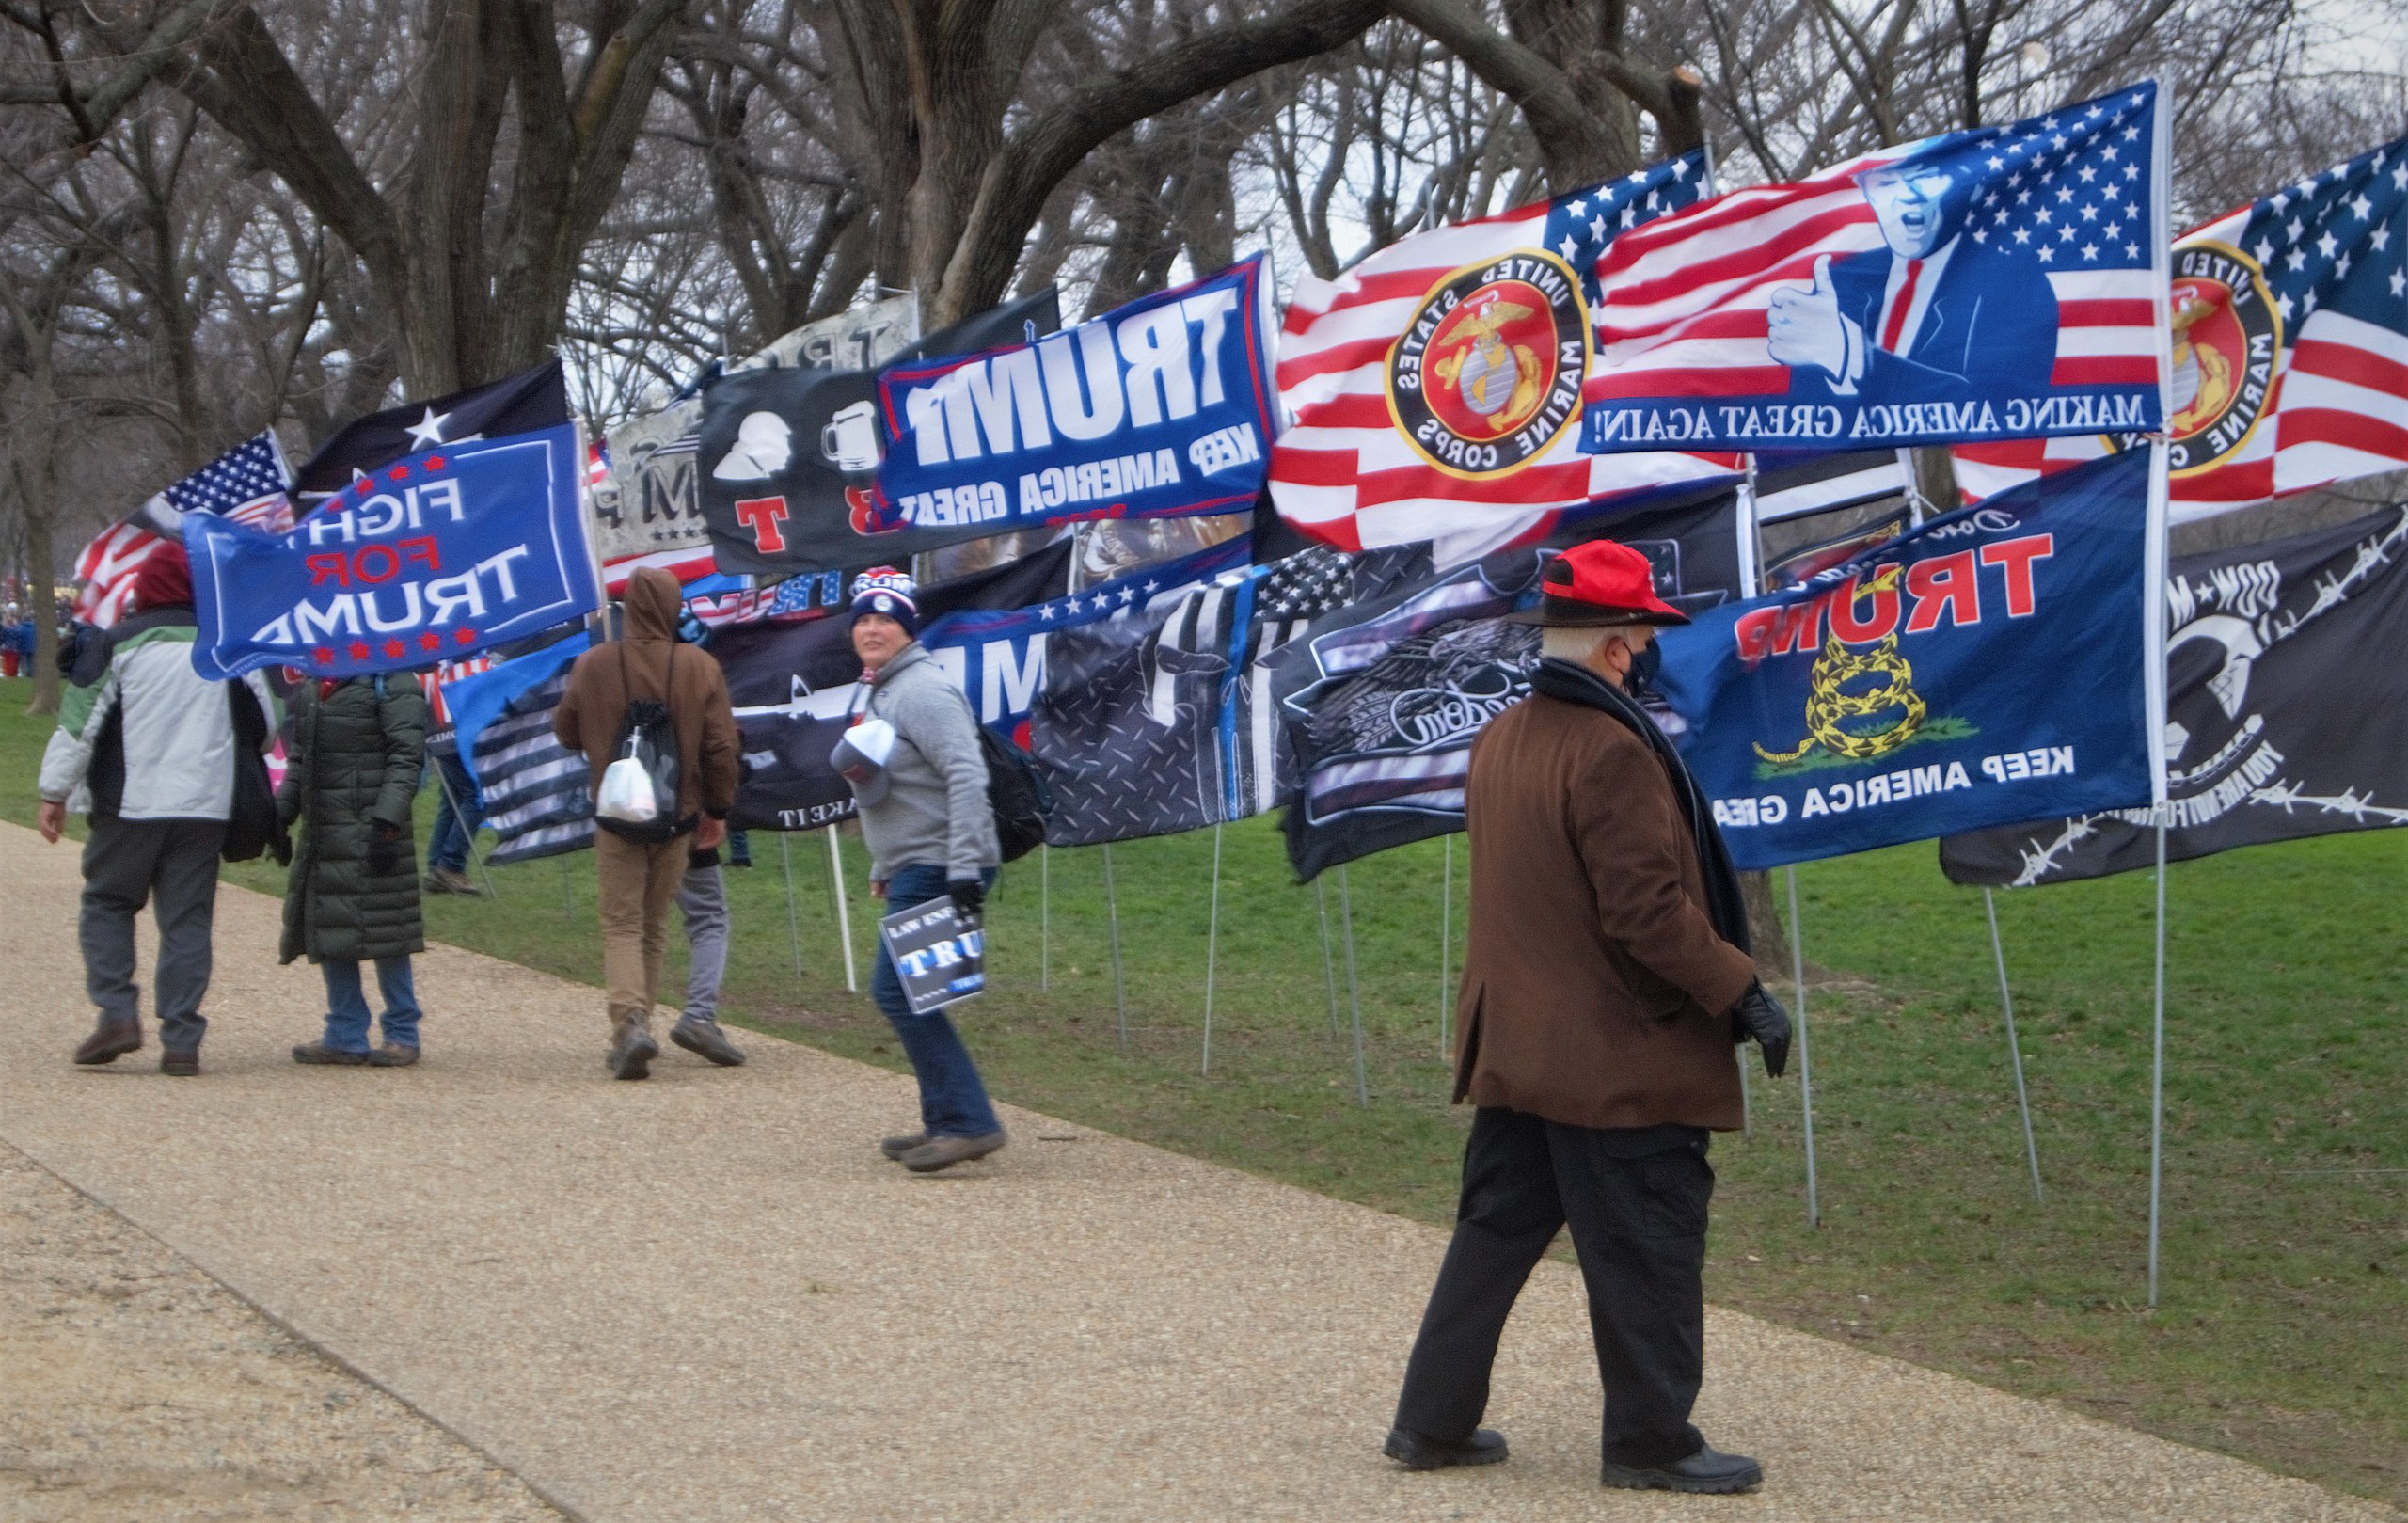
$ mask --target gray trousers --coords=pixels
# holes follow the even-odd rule
[[[90,819],[81,865],[86,881],[81,902],[79,939],[87,969],[87,993],[105,1023],[133,1023],[139,1020],[135,921],[148,902],[161,937],[154,976],[154,1002],[163,1049],[179,1054],[198,1051],[207,1024],[199,1010],[212,973],[212,933],[219,856],[226,827],[222,822],[203,820],[132,820],[99,816]]]
[[[687,1020],[713,1022],[726,961],[730,926],[721,867],[715,865],[689,869],[680,884],[677,900],[689,947],[689,974],[683,1016]]]

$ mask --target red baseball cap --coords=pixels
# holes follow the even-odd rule
[[[1608,539],[1581,544],[1547,561],[1542,569],[1542,602],[1538,608],[1508,616],[1508,622],[1556,627],[1598,627],[1620,624],[1687,625],[1690,619],[1656,595],[1652,564],[1641,552]]]

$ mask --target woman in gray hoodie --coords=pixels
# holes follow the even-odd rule
[[[884,898],[890,914],[948,894],[965,915],[978,916],[1000,863],[985,760],[969,702],[917,642],[919,619],[911,579],[894,568],[878,567],[855,579],[850,638],[865,668],[854,727],[877,719],[892,729],[891,744],[855,748],[851,736],[838,746],[836,761],[855,792],[863,835],[871,854],[871,892]],[[944,1010],[913,1015],[890,956],[881,944],[872,979],[872,993],[912,1063],[921,1091],[922,1129],[914,1134],[886,1138],[880,1150],[915,1172],[931,1172],[993,1152],[1007,1141],[974,1063]]]

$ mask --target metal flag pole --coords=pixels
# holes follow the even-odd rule
[[[2153,1046],[2147,1273],[2147,1304],[2153,1309],[2159,1305],[2164,1056],[2165,1050],[2166,830],[2163,806],[2160,806],[2156,836],[2155,934],[2153,1011]]]
[[[1810,1226],[1820,1227],[1814,1136],[1810,1050],[1808,1040],[1807,994],[1803,970],[1802,931],[1795,865],[1786,867],[1796,1006],[1796,1030],[1800,1068],[1807,1198]]]
[[[2022,1061],[1998,921],[1995,911],[1994,889],[1985,885],[1984,899],[2001,992],[2003,1012],[2008,1040],[2027,1155],[2036,1203],[2045,1204]]]
[[[1737,1066],[1742,1097],[1743,1118],[1742,1134],[1744,1140],[1752,1138],[1751,1095],[1744,1043],[1734,1043],[1734,1052]]]
[[[466,816],[438,759],[432,760],[431,768],[442,792],[452,812],[455,824],[467,837],[467,858],[476,864],[485,883],[488,896],[498,898],[498,892],[486,863],[478,857],[475,848],[475,833],[467,830],[465,824]]]
[[[1124,1056],[1128,1050],[1128,1022],[1123,983],[1119,928],[1117,908],[1117,896],[1110,842],[1102,846],[1104,882],[1106,894],[1110,946],[1119,1048]]]
[[[832,878],[832,894],[834,903],[842,945],[848,992],[858,992],[855,953],[850,935],[848,904],[843,878],[840,842],[835,825],[832,823],[825,827],[830,856]]]
[[[802,973],[802,960],[800,948],[798,910],[792,870],[788,833],[781,830],[779,836],[786,907],[788,912],[790,946],[796,976],[800,978]]]
[[[1040,844],[1040,991],[1050,991],[1050,846]]]
[[[1205,992],[1201,1074],[1209,1077],[1216,968],[1218,907],[1220,895],[1224,825],[1216,823],[1214,829],[1214,848],[1210,916],[1208,926],[1208,956]]]
[[[1314,881],[1316,893],[1321,946],[1324,967],[1329,1029],[1331,1038],[1339,1036],[1338,1011],[1339,1007],[1334,957],[1329,928],[1324,880],[1316,875]]]
[[[574,918],[574,906],[567,854],[563,853],[558,859],[560,863],[563,910],[564,915]]]
[[[1341,917],[1352,1017],[1354,1068],[1359,1105],[1368,1107],[1368,1090],[1365,1064],[1365,1044],[1360,1005],[1354,930],[1351,913],[1351,896],[1347,867],[1341,864],[1339,870],[1341,903]]]
[[[1442,890],[1440,928],[1440,973],[1438,992],[1438,1056],[1443,1062],[1449,1055],[1449,1029],[1450,1020],[1449,977],[1451,945],[1451,850],[1452,834],[1442,836]]]

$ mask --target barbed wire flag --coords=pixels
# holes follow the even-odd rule
[[[1277,513],[1303,534],[1346,551],[1430,541],[1442,566],[1545,535],[1565,515],[1645,500],[1656,492],[1734,476],[1736,459],[1678,451],[1608,458],[1584,455],[1578,443],[1580,393],[1589,371],[1597,255],[1631,230],[1699,200],[1708,175],[1702,150],[1553,199],[1409,237],[1371,256],[1333,282],[1304,277],[1290,296],[1278,352],[1277,387],[1291,423],[1273,452],[1269,487]]]
[[[1849,450],[2158,428],[2162,412],[2167,156],[2162,102],[2155,83],[2146,83],[2016,124],[1951,133],[1862,157],[1798,182],[1754,186],[1706,201],[1612,242],[1599,258],[1598,357],[1587,390],[1586,448],[1602,452],[1671,449]]]
[[[2326,168],[2184,234],[2172,249],[2171,521],[2185,522],[2330,483],[2408,468],[2408,137]],[[2122,436],[2086,435],[2047,440],[1963,446],[1955,452],[1958,483],[1970,501],[2136,442]]]

